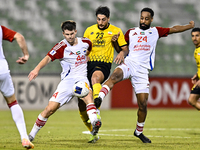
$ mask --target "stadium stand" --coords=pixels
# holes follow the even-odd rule
[[[107,1],[103,0],[56,0],[43,1],[39,0],[28,0],[24,1],[16,0],[11,0],[7,1],[0,1],[0,12],[1,24],[4,25],[25,35],[30,53],[30,58],[26,65],[19,66],[19,65],[15,63],[16,59],[22,54],[15,42],[11,45],[6,42],[3,43],[4,51],[10,66],[11,72],[13,74],[28,74],[35,66],[54,45],[63,38],[60,28],[61,22],[71,19],[77,21],[78,36],[82,36],[86,28],[96,22],[95,13],[95,9],[100,5],[107,5],[111,11],[111,23],[122,28],[124,34],[130,27],[138,26],[139,18],[139,11],[144,7],[151,7],[155,11],[155,15],[153,25],[167,27],[179,24],[185,24],[192,20],[196,21],[196,26],[200,26],[200,13],[198,0],[143,0],[139,1],[135,0],[111,0]],[[187,32],[170,36],[170,38],[164,38],[159,41],[156,50],[156,62],[154,71],[149,74],[152,76],[192,76],[196,71],[195,61],[193,57],[194,46],[193,45],[190,36],[190,31]],[[60,73],[61,69],[58,62],[54,63],[50,64],[40,71],[41,73],[56,74]],[[115,67],[114,63],[112,67]]]

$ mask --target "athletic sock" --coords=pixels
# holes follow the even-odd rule
[[[140,135],[143,131],[143,129],[145,122],[140,123],[138,122],[137,121],[136,130],[135,131],[136,135]]]
[[[21,137],[21,140],[24,138],[28,139],[26,128],[26,125],[25,124],[23,112],[17,101],[15,99],[15,101],[9,104],[8,103],[8,107],[9,107],[11,111],[12,117],[16,125]]]
[[[30,133],[30,135],[34,138],[39,131],[45,124],[48,118],[45,118],[41,116],[41,115],[40,113]]]
[[[97,83],[93,85],[93,99],[97,98],[99,95],[99,93],[102,87],[100,83]]]
[[[94,104],[95,103],[91,103],[86,106],[87,108],[87,113],[89,118],[91,122],[92,125],[93,123],[93,122],[97,120],[97,117],[96,108]]]
[[[87,112],[88,111],[79,111],[80,115],[81,118],[83,122],[89,130],[91,132],[93,128],[91,124],[92,123],[88,123],[89,118]]]
[[[105,96],[109,93],[110,89],[107,85],[103,85],[102,89],[100,90],[99,97],[103,100]]]

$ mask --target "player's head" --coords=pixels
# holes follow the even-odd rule
[[[140,22],[140,28],[144,30],[149,29],[152,21],[153,21],[154,12],[151,8],[145,7],[147,8],[143,8],[141,11]]]
[[[109,23],[110,17],[110,11],[108,7],[104,6],[99,6],[96,10],[96,14],[97,20],[98,28],[102,30],[107,28]]]
[[[63,35],[69,44],[73,45],[74,44],[77,32],[76,27],[76,22],[75,22],[72,20],[68,20],[64,22],[62,22],[61,26],[62,32],[63,30]]]
[[[196,47],[200,47],[200,28],[198,27],[194,28],[193,28],[191,32],[192,40],[194,44]]]

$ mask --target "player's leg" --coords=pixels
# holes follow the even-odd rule
[[[16,125],[18,130],[21,137],[22,145],[26,148],[34,148],[34,146],[28,139],[28,137],[26,129],[26,123],[25,125],[24,115],[22,110],[16,99],[14,92],[14,88],[13,83],[11,77],[9,73],[5,73],[7,74],[1,74],[0,77],[0,90],[2,93],[6,101],[8,106],[10,109],[12,116],[13,119]],[[23,142],[26,140],[26,143]]]
[[[49,101],[49,102],[45,109],[39,114],[37,119],[29,135],[29,139],[32,141],[33,141],[36,135],[39,131],[46,123],[48,119],[52,114],[56,112],[56,110],[60,107],[60,103],[52,101]]]
[[[123,80],[123,70],[121,68],[117,67],[106,82],[104,84],[102,87],[101,91],[100,89],[99,97],[95,99],[94,100],[95,105],[97,108],[100,107],[101,103],[104,98],[109,92],[113,87],[115,84]]]
[[[91,132],[93,128],[92,127],[91,123],[87,121],[89,120],[89,118],[87,114],[86,105],[84,101],[79,98],[78,99],[78,105],[80,116],[83,122],[86,126],[90,132]]]
[[[97,117],[97,113],[96,108],[93,101],[92,96],[92,91],[90,90],[89,94],[87,96],[81,99],[85,102],[87,110],[87,113],[89,118],[91,122],[93,129],[91,132],[92,135],[96,135],[97,134],[99,129],[101,126],[101,122],[100,118]]]
[[[191,93],[188,100],[189,104],[194,107],[199,111],[200,111],[200,102],[198,101],[200,97],[200,95],[199,94],[195,94]]]

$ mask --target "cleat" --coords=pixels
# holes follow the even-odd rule
[[[134,131],[134,136],[138,137],[143,143],[151,143],[151,140],[145,136],[144,135],[142,132],[140,135],[137,135]]]
[[[24,138],[22,141],[22,146],[27,149],[33,149],[34,148],[34,144],[29,141],[29,140]]]
[[[98,120],[94,122],[92,126],[93,126],[93,131],[92,129],[91,134],[95,136],[98,132],[100,127],[101,127],[101,122],[99,118]]]
[[[94,143],[99,140],[99,136],[97,135],[92,135],[91,133],[90,138],[88,142],[89,143]]]
[[[98,108],[99,109],[101,105],[102,101],[102,98],[98,97],[94,99],[94,101],[96,108]]]
[[[32,142],[34,139],[30,134],[28,136],[30,141]]]

